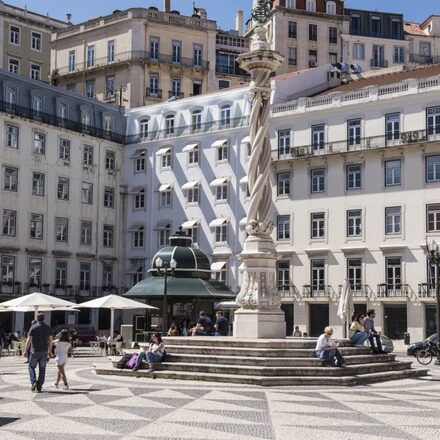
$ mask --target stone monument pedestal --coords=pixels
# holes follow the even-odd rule
[[[284,339],[286,336],[286,328],[284,312],[280,309],[276,310],[260,309],[238,309],[234,315],[234,337],[250,339]]]

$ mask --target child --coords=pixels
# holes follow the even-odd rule
[[[54,346],[55,361],[58,369],[56,383],[55,381],[54,386],[58,389],[58,385],[62,378],[64,385],[64,390],[69,390],[69,386],[67,380],[65,372],[65,367],[68,357],[69,353],[73,352],[72,346],[69,340],[69,334],[67,330],[62,330],[58,339],[53,342]]]

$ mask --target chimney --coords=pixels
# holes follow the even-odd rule
[[[238,10],[236,14],[236,29],[238,32],[239,36],[243,36],[243,12],[242,10]]]
[[[170,12],[170,0],[163,0],[163,8],[164,12]]]

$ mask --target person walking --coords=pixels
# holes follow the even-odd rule
[[[37,323],[30,328],[27,339],[25,344],[24,357],[27,357],[29,353],[29,373],[31,384],[31,391],[40,393],[42,389],[45,379],[46,366],[49,359],[52,343],[52,337],[50,327],[44,323],[45,316],[42,312],[37,315]],[[39,370],[38,380],[36,374],[36,368],[38,364]]]
[[[67,330],[62,330],[58,339],[53,342],[54,347],[55,361],[58,369],[56,382],[54,384],[55,388],[58,388],[60,381],[63,380],[64,386],[64,390],[69,390],[69,387],[65,371],[65,367],[67,362],[69,353],[73,352],[72,346],[69,340],[69,334]]]
[[[8,340],[5,332],[2,326],[2,324],[0,321],[0,357],[2,357],[2,355],[3,347],[7,348],[8,344]]]

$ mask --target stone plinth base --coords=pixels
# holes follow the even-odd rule
[[[284,312],[280,310],[245,309],[241,308],[234,313],[234,337],[238,338],[255,339],[267,338],[278,339],[282,339],[286,337],[286,328]]]

